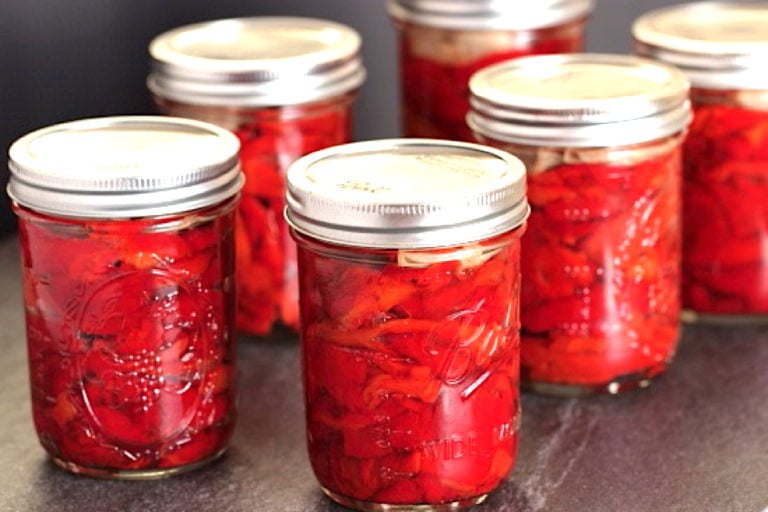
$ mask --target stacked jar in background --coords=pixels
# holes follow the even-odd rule
[[[684,229],[682,297],[687,317],[727,322],[765,320],[768,316],[768,73],[765,68],[768,57],[768,4],[703,2],[676,6],[651,12],[636,21],[633,28],[638,53],[679,67],[692,83],[691,98],[695,114],[684,148],[685,172],[683,193]]]
[[[464,120],[468,109],[468,81],[474,72],[490,64],[525,55],[577,52],[582,50],[585,25],[593,4],[592,0],[551,0],[494,2],[489,0],[425,0],[388,0],[388,8],[398,30],[402,135],[409,137],[430,137],[470,141],[474,140]]]
[[[366,75],[360,57],[360,36],[349,27],[328,21],[308,18],[262,17],[222,20],[181,27],[160,35],[149,46],[152,64],[148,85],[162,113],[212,122],[233,131],[241,141],[241,161],[246,180],[236,222],[237,326],[242,333],[268,335],[278,323],[294,330],[298,328],[298,292],[295,247],[283,218],[286,169],[298,156],[351,140],[352,103]]]

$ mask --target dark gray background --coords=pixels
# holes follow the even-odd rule
[[[0,184],[4,188],[8,175],[5,163],[8,145],[24,133],[50,124],[84,117],[154,112],[144,81],[147,70],[147,44],[152,37],[168,29],[193,22],[226,17],[265,15],[300,15],[330,19],[353,26],[364,38],[364,58],[369,74],[358,101],[355,134],[357,140],[398,136],[397,73],[395,33],[386,13],[384,0],[88,0],[0,0],[0,137],[4,161],[0,168]],[[587,51],[625,53],[631,50],[629,31],[632,20],[642,13],[673,2],[661,0],[598,0],[588,31]],[[3,193],[0,197],[0,235],[13,229],[14,223],[6,197]]]

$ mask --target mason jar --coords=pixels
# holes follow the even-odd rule
[[[201,122],[157,116],[89,118],[47,127],[21,137],[10,148],[11,177],[7,190],[18,218],[33,419],[40,442],[55,463],[71,472],[106,478],[137,479],[162,477],[198,467],[225,451],[235,423],[235,355],[233,265],[234,211],[243,180],[238,163],[238,139],[228,131]]]
[[[637,53],[679,67],[691,82],[690,96],[694,111],[694,118],[684,145],[683,230],[683,267],[682,296],[685,319],[726,322],[768,321],[768,203],[768,74],[765,69],[768,52],[768,5],[757,3],[700,2],[680,5],[647,13],[633,24]]]
[[[593,0],[540,0],[528,2],[513,0],[502,2],[490,0],[388,0],[388,9],[398,33],[401,118],[402,134],[407,137],[431,137],[469,141],[474,139],[464,119],[468,110],[468,80],[474,72],[490,64],[526,55],[576,52],[582,50],[586,23],[593,6]]]
[[[298,245],[300,286],[301,342],[309,459],[325,494],[343,505],[360,510],[456,510],[482,501],[511,472],[516,454],[519,419],[519,323],[518,310],[520,241],[528,211],[522,162],[504,152],[474,144],[418,139],[395,139],[349,144],[316,152],[297,161],[288,171],[287,218]]]
[[[489,66],[470,78],[471,108],[467,121],[480,141],[506,150],[521,158],[527,167],[530,205],[529,232],[523,240],[521,310],[521,360],[523,385],[536,392],[574,395],[620,391],[645,386],[671,363],[679,335],[681,141],[690,117],[687,80],[677,69],[637,57],[599,54],[576,54],[567,56],[534,56]]]
[[[233,131],[241,141],[241,163],[246,179],[236,221],[237,326],[240,332],[253,335],[268,335],[279,326],[298,329],[298,291],[295,247],[283,218],[285,169],[298,157],[318,149],[347,142],[351,139],[353,103],[365,76],[360,54],[361,40],[357,32],[346,26],[320,19],[288,17],[254,17],[219,20],[184,26],[157,36],[149,46],[151,65],[148,86],[161,113],[211,122]]]

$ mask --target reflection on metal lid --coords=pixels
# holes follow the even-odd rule
[[[487,67],[474,74],[470,81],[470,110],[468,121],[472,129],[481,134],[496,139],[534,145],[601,146],[642,142],[678,132],[689,122],[688,81],[681,72],[669,66],[633,56],[593,54],[570,54],[525,57]]]
[[[425,139],[393,139],[348,144],[325,149],[299,159],[288,171],[287,219],[295,229],[320,239],[346,245],[395,248],[436,247],[480,240],[510,230],[524,222],[529,210],[525,197],[525,168],[519,160],[506,152],[475,144]]]
[[[360,56],[361,38],[351,27],[324,20],[293,17],[254,17],[217,20],[177,28],[156,37],[149,45],[152,69],[148,79],[148,87],[156,95],[174,100],[200,104],[251,106],[291,105],[324,99],[350,91],[360,86],[364,80],[365,72]]]
[[[217,203],[237,193],[243,184],[238,162],[239,142],[233,134],[216,126],[192,120],[161,116],[123,116],[79,120],[55,125],[29,133],[15,142],[9,150],[11,177],[7,191],[19,204],[44,212],[62,215],[104,218],[123,218],[183,212]]]

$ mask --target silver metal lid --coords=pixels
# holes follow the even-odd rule
[[[768,57],[768,3],[742,2],[700,2],[672,6],[647,13],[634,22],[632,30],[636,43],[636,49],[639,54],[655,58],[678,67],[684,71],[694,86],[706,88],[768,89],[768,73],[764,67]]]
[[[255,107],[293,105],[325,99],[354,90],[364,82],[365,72],[360,55],[361,39],[356,31],[344,25],[318,19],[291,17],[256,17],[229,19],[200,23],[174,29],[158,36],[150,42],[151,70],[147,82],[149,89],[157,96],[193,104]]]
[[[352,143],[321,150],[299,159],[288,169],[286,218],[293,228],[314,238],[342,245],[398,249],[443,247],[482,240],[513,229],[524,222],[530,210],[525,195],[525,169],[521,161],[506,152],[476,144],[425,139],[388,139],[383,140]]]
[[[466,120],[475,133],[498,140],[534,146],[601,147],[640,143],[676,133],[686,128],[691,116],[688,100],[688,82],[682,73],[670,66],[633,56],[596,54],[569,54],[525,57],[487,67],[474,74],[470,80],[470,111]]]
[[[554,26],[587,16],[593,9],[594,0],[388,0],[388,11],[394,19],[425,25],[448,29],[465,30],[500,29],[511,30],[527,30]]]
[[[11,177],[7,190],[10,197],[19,204],[41,212],[64,216],[92,218],[122,218],[152,216],[180,213],[216,204],[238,193],[244,183],[238,162],[239,140],[230,132],[204,122],[161,116],[123,116],[87,119],[58,124],[29,133],[12,144],[9,151]]]

